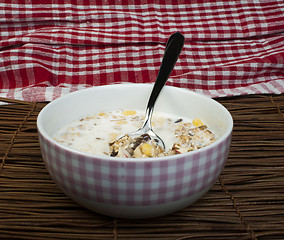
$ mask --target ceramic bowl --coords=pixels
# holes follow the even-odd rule
[[[148,99],[153,86],[152,84],[118,84],[114,85],[101,86],[80,90],[54,100],[43,108],[38,117],[37,122],[38,132],[42,155],[47,169],[56,183],[66,195],[82,206],[101,214],[119,218],[152,218],[173,213],[190,205],[206,193],[215,182],[222,170],[228,156],[233,125],[233,120],[227,109],[217,102],[207,97],[185,89],[168,86],[163,88],[156,103],[154,111],[164,112],[190,118],[200,118],[218,137],[217,141],[208,146],[188,153],[164,157],[135,159],[127,158],[118,158],[96,155],[71,149],[53,140],[52,136],[57,129],[75,120],[100,112],[105,112],[120,109],[130,109],[145,110]]]

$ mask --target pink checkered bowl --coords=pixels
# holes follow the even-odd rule
[[[145,110],[149,95],[152,89],[153,84],[133,84],[129,83],[94,87],[80,90],[59,98],[48,104],[40,113],[37,120],[38,134],[43,158],[47,169],[54,180],[64,193],[80,205],[98,213],[119,218],[151,218],[173,213],[190,205],[206,193],[215,182],[222,170],[228,156],[233,125],[232,117],[226,108],[217,102],[207,97],[185,89],[168,86],[163,88],[155,106],[155,110],[193,119],[197,117],[203,120],[218,138],[214,143],[198,150],[183,154],[153,158],[119,158],[96,155],[71,149],[55,141],[52,137],[57,129],[75,120],[101,112],[106,112],[121,109]]]

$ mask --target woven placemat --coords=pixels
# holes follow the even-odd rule
[[[206,195],[192,205],[174,214],[154,219],[138,220],[115,219],[94,213],[81,207],[65,196],[52,180],[45,167],[41,155],[37,135],[36,124],[37,114],[47,103],[31,103],[4,99],[0,100],[15,104],[0,105],[0,239],[152,239],[219,239],[251,239],[255,240],[278,239],[284,239],[284,95],[254,95],[229,98],[216,99],[231,111],[235,122],[231,150],[226,166],[217,182]]]

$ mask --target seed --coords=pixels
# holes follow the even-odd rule
[[[178,123],[183,121],[181,118],[177,120],[176,119],[175,123]]]

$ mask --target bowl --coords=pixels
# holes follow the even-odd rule
[[[96,155],[71,149],[55,141],[52,136],[55,131],[72,121],[97,113],[111,111],[119,109],[130,109],[145,110],[147,102],[153,86],[152,84],[132,84],[128,83],[93,87],[77,91],[59,98],[46,105],[38,115],[37,126],[42,155],[47,169],[53,179],[66,195],[82,206],[98,213],[112,217],[136,219],[151,218],[171,214],[188,206],[205,194],[215,182],[224,167],[229,152],[233,123],[232,117],[227,109],[213,99],[186,89],[169,86],[163,88],[157,101],[154,110],[190,118],[200,118],[215,133],[218,138],[215,142],[203,148],[183,154],[153,158],[119,158]]]

